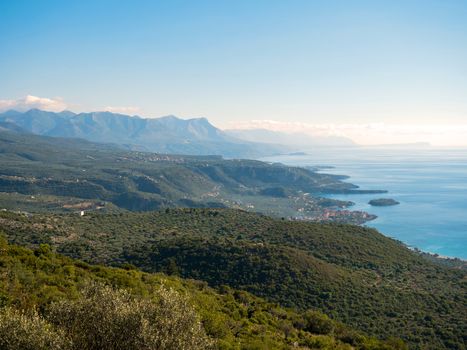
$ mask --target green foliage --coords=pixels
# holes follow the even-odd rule
[[[40,309],[47,321],[37,315],[34,320],[44,329],[48,329],[52,340],[59,333],[64,341],[72,342],[75,349],[114,348],[105,346],[109,344],[122,344],[122,348],[131,349],[132,345],[147,341],[154,342],[169,341],[159,348],[202,348],[210,344],[204,334],[215,340],[215,347],[221,349],[288,349],[296,345],[303,348],[318,341],[327,346],[321,349],[349,349],[349,343],[356,349],[365,349],[366,344],[386,344],[333,321],[333,332],[326,335],[317,335],[302,329],[306,322],[305,315],[267,302],[244,291],[236,291],[225,285],[219,293],[208,287],[205,282],[181,279],[158,274],[149,274],[133,269],[121,269],[87,264],[53,253],[41,254],[41,248],[35,251],[13,245],[8,245],[0,239],[0,293],[6,297],[6,311],[8,315],[17,313],[11,307],[23,310]],[[102,283],[113,288],[102,287]],[[91,338],[82,335],[91,334]],[[60,345],[62,350],[68,348]],[[29,318],[24,322],[32,322]]]
[[[8,307],[0,310],[0,348],[7,350],[49,349],[72,350],[126,350],[137,349],[198,350],[212,348],[214,344],[207,336],[192,306],[175,291],[162,287],[153,294],[154,300],[133,297],[126,290],[116,290],[108,286],[96,283],[86,285],[78,299],[65,299],[51,304],[45,313],[45,318],[33,310],[28,314]]]
[[[135,298],[124,290],[115,290],[110,287],[94,283],[87,286],[83,289],[82,297],[76,300],[63,300],[52,304],[49,308],[47,318],[60,329],[63,329],[73,342],[73,348],[77,350],[114,350],[149,349],[186,350],[206,349],[211,347],[211,342],[206,335],[193,308],[175,291],[162,287],[153,294],[154,301],[144,298]]]
[[[71,349],[71,343],[66,336],[64,332],[56,329],[34,310],[27,313],[8,307],[0,310],[0,349],[5,350],[66,350]]]
[[[334,323],[325,315],[321,313],[314,311],[307,311],[304,316],[305,321],[304,330],[311,332],[309,333],[322,334],[330,334],[334,329]]]
[[[348,225],[307,223],[278,220],[244,211],[221,209],[168,209],[162,212],[114,214],[110,215],[90,214],[81,218],[73,215],[37,215],[30,217],[9,213],[0,213],[0,222],[12,242],[36,247],[40,243],[48,243],[59,252],[88,262],[128,267],[128,263],[150,272],[161,272],[205,281],[217,288],[230,287],[247,291],[281,305],[305,311],[309,309],[318,310],[337,320],[369,334],[383,338],[401,337],[413,347],[421,349],[465,349],[463,334],[467,334],[467,323],[465,315],[466,296],[465,289],[466,274],[464,270],[452,269],[433,263],[399,243],[371,229]],[[55,298],[59,290],[50,288],[43,292]],[[211,324],[212,331],[221,334],[224,330]],[[240,316],[248,314],[248,310],[237,310]]]

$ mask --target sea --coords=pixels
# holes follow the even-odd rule
[[[467,149],[438,149],[425,147],[417,148],[395,147],[353,148],[324,148],[310,150],[304,153],[264,158],[260,160],[271,162],[279,162],[287,165],[320,167],[320,172],[332,174],[347,175],[347,181],[356,185],[361,189],[388,190],[383,194],[374,194],[326,195],[330,198],[349,200],[356,204],[349,209],[360,210],[377,215],[377,219],[368,222],[364,225],[375,228],[385,235],[404,242],[407,246],[446,257],[455,257],[467,260]],[[369,200],[378,198],[391,198],[401,203],[395,206],[377,207],[368,204]]]

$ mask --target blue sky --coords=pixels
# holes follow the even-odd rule
[[[311,125],[375,124],[452,125],[467,124],[467,0],[417,0],[365,1],[353,0],[301,1],[297,0],[137,1],[50,1],[0,0],[0,99],[5,105],[29,95],[56,100],[72,110],[110,110],[131,112],[152,117],[173,114],[183,117],[205,116],[218,126],[248,125],[251,120],[268,120],[284,127],[291,123]]]

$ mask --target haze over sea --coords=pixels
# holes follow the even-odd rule
[[[411,247],[445,256],[467,259],[467,151],[459,149],[437,149],[427,148],[423,149],[381,148],[350,148],[346,149],[317,149],[304,155],[269,157],[262,160],[298,166],[332,166],[333,168],[320,170],[323,172],[350,176],[347,181],[357,185],[362,189],[381,189],[388,190],[387,194],[357,195],[332,195],[328,197],[351,201],[355,203],[351,210],[363,210],[378,216],[377,219],[366,223],[367,226],[375,228],[386,235],[399,240]],[[400,202],[400,205],[387,207],[375,207],[368,204],[369,200],[375,198],[392,198]]]

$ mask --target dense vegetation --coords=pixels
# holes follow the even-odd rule
[[[342,177],[317,173],[306,169],[249,160],[227,160],[214,156],[197,157],[165,155],[150,153],[125,151],[110,145],[95,144],[80,140],[53,138],[0,132],[0,204],[2,208],[32,211],[73,211],[98,209],[112,211],[117,208],[135,211],[154,210],[167,207],[231,207],[255,210],[278,216],[317,215],[325,209],[347,206],[348,202],[320,198],[318,194],[357,191],[354,185],[341,181]],[[304,193],[314,194],[309,196]]]
[[[129,263],[151,272],[161,271],[170,274],[207,281],[210,285],[219,288],[228,285],[233,288],[246,290],[274,302],[301,310],[317,308],[332,317],[372,335],[384,338],[400,336],[416,349],[465,349],[466,319],[466,274],[464,270],[451,269],[432,262],[398,242],[384,236],[372,229],[340,224],[318,224],[274,219],[261,215],[236,210],[220,209],[167,209],[161,212],[137,213],[70,215],[37,215],[29,216],[5,212],[0,214],[0,224],[12,242],[33,246],[42,243],[49,243],[59,252],[88,262],[124,266]]]
[[[40,349],[163,349],[199,349],[210,347],[221,349],[347,349],[383,350],[396,349],[407,349],[403,343],[395,339],[384,342],[368,337],[341,324],[316,311],[298,312],[269,303],[246,292],[234,290],[224,285],[218,293],[202,282],[141,272],[128,265],[123,269],[93,265],[52,253],[48,245],[41,245],[35,251],[9,244],[0,236],[0,348],[9,350]]]
[[[51,303],[41,315],[35,309],[19,311],[11,307],[0,309],[0,348],[6,350],[118,350],[135,350],[140,349],[157,350],[161,349],[174,350],[191,350],[212,349],[213,342],[206,334],[196,313],[189,303],[176,292],[162,287],[154,293],[153,300],[146,298],[136,298],[124,290],[116,290],[109,286],[96,283],[90,283],[84,287],[77,299],[64,299]]]

